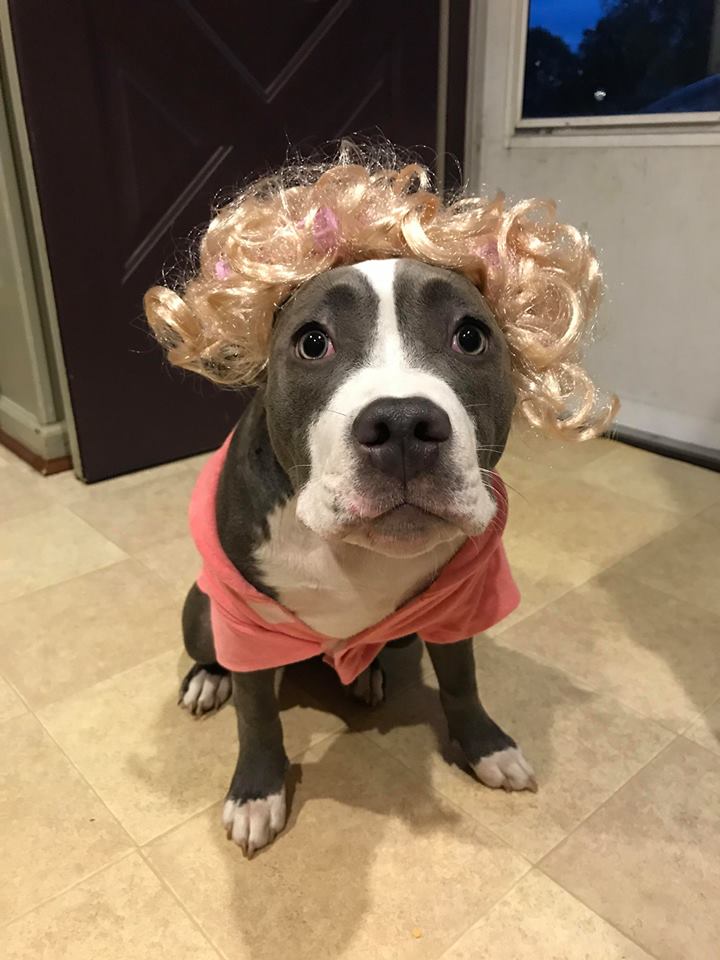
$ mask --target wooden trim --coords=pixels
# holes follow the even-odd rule
[[[29,449],[23,444],[0,429],[0,444],[6,448],[44,476],[48,476],[72,469],[72,459],[69,455],[51,459],[45,459]]]
[[[470,0],[454,0],[447,5],[448,19],[446,24],[447,34],[447,56],[445,81],[444,154],[443,186],[446,192],[462,188],[467,178],[466,167],[468,160],[466,154],[466,129],[468,90],[468,67],[470,47]]]

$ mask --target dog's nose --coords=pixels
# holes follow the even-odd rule
[[[351,429],[356,445],[362,456],[382,472],[405,482],[433,468],[437,462],[441,445],[451,437],[451,423],[445,411],[431,401],[422,397],[399,398],[386,397],[375,400],[362,409],[355,419]]]

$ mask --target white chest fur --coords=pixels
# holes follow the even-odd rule
[[[326,542],[297,520],[295,500],[274,511],[269,518],[270,537],[257,551],[255,556],[264,581],[274,588],[281,603],[314,630],[332,638],[345,639],[380,621],[429,584],[460,546],[460,539],[441,544],[426,554],[411,558],[388,557],[351,544]]]

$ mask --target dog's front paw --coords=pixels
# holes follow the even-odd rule
[[[244,800],[233,799],[230,795],[226,801],[223,810],[222,819],[229,838],[239,845],[248,858],[256,851],[269,844],[284,827],[286,819],[286,795],[284,786],[279,792],[263,798]]]
[[[232,690],[231,680],[228,671],[216,664],[208,665],[194,664],[182,682],[178,701],[181,706],[195,716],[203,716],[217,711],[230,697]]]
[[[384,672],[377,661],[373,661],[353,682],[351,686],[351,694],[354,699],[365,704],[370,707],[374,707],[384,702],[385,698],[385,677]]]
[[[504,749],[496,751],[471,764],[473,770],[482,783],[492,788],[501,788],[509,791],[526,790],[537,792],[538,786],[533,769],[518,746],[509,746]]]

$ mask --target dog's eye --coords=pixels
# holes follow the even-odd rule
[[[482,328],[476,323],[472,321],[465,321],[457,328],[452,341],[452,346],[455,351],[470,355],[477,355],[482,353],[486,350],[488,342],[487,336]]]
[[[334,353],[334,348],[332,342],[326,333],[320,327],[311,327],[304,330],[301,334],[296,343],[296,353],[301,359],[308,360],[318,360]]]

